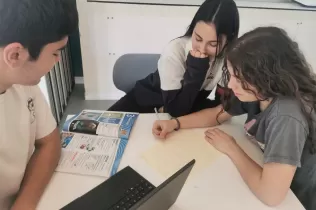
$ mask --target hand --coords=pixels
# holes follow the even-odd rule
[[[159,120],[154,123],[152,130],[153,135],[161,139],[165,139],[167,135],[168,134],[172,133],[177,127],[177,122],[174,120]]]
[[[190,53],[193,57],[199,58],[203,58],[210,57],[206,54],[202,53],[199,51],[195,50],[191,50]]]
[[[237,144],[235,139],[231,136],[219,129],[215,128],[216,129],[208,129],[205,133],[205,139],[219,151],[227,155],[231,154],[236,148]]]

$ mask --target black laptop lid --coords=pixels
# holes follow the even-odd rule
[[[175,202],[179,196],[180,192],[184,185],[195,163],[195,160],[193,160],[190,162],[181,169],[167,180],[155,189],[141,200],[134,206],[130,209],[133,210],[166,210],[170,208]]]

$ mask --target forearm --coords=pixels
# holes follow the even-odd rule
[[[193,83],[189,85],[187,85],[178,90],[172,90],[166,91],[162,90],[162,92],[164,103],[163,108],[164,106],[164,112],[169,113],[171,116],[176,117],[184,116],[190,113],[198,95],[199,95],[200,89],[199,85]]]
[[[174,117],[178,117],[186,115],[190,112],[195,102],[197,97],[199,94],[209,68],[209,58],[196,58],[189,54],[186,62],[187,64],[187,68],[183,76],[183,80],[181,83],[181,89],[166,90],[162,90],[162,92],[164,103],[164,110],[172,116]]]
[[[51,134],[51,138],[49,142],[46,142],[40,146],[36,146],[35,150],[27,166],[26,171],[16,202],[26,203],[33,206],[36,206],[40,199],[58,163],[60,156],[61,151],[61,147],[58,130],[57,129]]]
[[[279,203],[279,199],[274,192],[270,192],[268,185],[270,185],[267,183],[265,184],[262,178],[263,174],[263,170],[262,167],[255,162],[237,145],[233,152],[232,152],[228,155],[234,164],[237,168],[241,176],[249,188],[255,196],[265,204],[270,206],[274,206],[278,204]]]
[[[221,105],[216,107],[202,110],[198,112],[178,118],[180,122],[181,129],[195,128],[212,127],[218,125],[218,120],[220,123],[226,121],[226,120],[231,117],[226,113],[221,113],[223,110]]]

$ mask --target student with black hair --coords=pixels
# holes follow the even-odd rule
[[[205,139],[214,147],[228,156],[236,166],[245,182],[256,197],[269,206],[276,206],[282,202],[290,188],[307,210],[316,210],[316,202],[316,117],[316,77],[299,49],[298,44],[290,39],[284,30],[274,27],[262,27],[247,33],[233,43],[227,50],[223,79],[224,87],[228,90],[223,104],[215,108],[208,109],[169,121],[157,121],[153,127],[153,134],[159,138],[165,138],[167,134],[172,132],[177,128],[212,127],[227,120],[231,117],[244,114],[248,115],[244,128],[249,140],[257,143],[263,151],[263,168],[253,161],[239,146],[234,138],[219,129],[210,129],[205,132]]]
[[[61,147],[59,133],[53,116],[44,96],[37,85],[42,77],[50,71],[54,65],[60,58],[60,52],[67,44],[68,36],[78,29],[78,14],[74,0],[2,0],[0,4],[0,210],[35,210],[40,198],[56,167],[60,157]]]
[[[194,17],[187,31],[184,36],[172,40],[164,49],[158,62],[158,70],[144,79],[137,82],[134,88],[109,109],[111,111],[121,111],[147,113],[151,113],[156,108],[163,112],[171,114],[173,117],[177,117],[208,108],[217,106],[220,102],[220,93],[216,89],[222,73],[223,60],[222,58],[226,45],[238,37],[239,27],[239,14],[234,0],[206,0],[200,7]],[[212,101],[207,98],[213,90],[211,96]]]

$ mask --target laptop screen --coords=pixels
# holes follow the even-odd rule
[[[179,196],[180,192],[184,185],[190,173],[195,162],[195,160],[193,160],[185,166],[167,180],[155,189],[130,209],[135,210],[166,210],[170,208],[175,202]]]
[[[293,0],[298,3],[299,3],[304,6],[309,7],[316,7],[316,1],[314,0]]]

